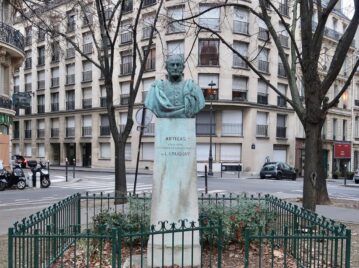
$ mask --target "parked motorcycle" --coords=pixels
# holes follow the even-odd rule
[[[36,175],[39,171],[40,175],[40,182],[41,188],[48,188],[51,184],[51,183],[48,170],[46,167],[46,163],[45,165],[42,161],[37,162],[36,160],[29,160],[28,162],[28,166],[30,167],[32,174],[33,185],[37,184],[36,183]]]
[[[17,188],[21,190],[25,189],[27,185],[25,176],[23,171],[19,164],[15,164],[13,168],[12,172],[10,172],[4,169],[4,168],[0,170],[0,191],[4,190],[6,188],[10,188],[16,185]]]

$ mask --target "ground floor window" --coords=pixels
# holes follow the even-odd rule
[[[142,145],[141,156],[141,160],[146,161],[153,161],[154,159],[154,143],[143,143]]]
[[[100,143],[100,158],[105,159],[110,159],[111,157],[111,148],[110,143]]]
[[[9,129],[7,125],[1,124],[0,125],[0,134],[9,135]]]
[[[208,161],[209,157],[209,143],[205,143],[201,144],[197,144],[197,161]],[[215,144],[212,144],[212,156],[214,161],[215,159],[215,154],[216,156],[215,148]]]
[[[30,157],[32,156],[32,148],[31,144],[26,144],[24,145],[25,151],[25,156]]]
[[[45,157],[45,145],[43,144],[38,144],[38,157],[43,158]]]
[[[239,162],[241,158],[241,144],[221,144],[221,154],[220,152],[221,161],[235,161]]]

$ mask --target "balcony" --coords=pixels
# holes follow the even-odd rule
[[[92,80],[92,71],[84,71],[83,73],[82,71],[83,77],[82,83],[83,82],[91,82]]]
[[[242,124],[235,124],[227,123],[223,123],[222,126],[222,135],[225,136],[243,136],[243,129]]]
[[[233,89],[232,94],[232,100],[235,101],[247,101],[247,90],[235,91]]]
[[[45,80],[39,80],[37,84],[38,84],[38,88],[36,89],[41,90],[45,89]]]
[[[31,139],[31,135],[32,137],[31,133],[32,135],[31,130],[25,130],[24,133],[24,138],[27,139]]]
[[[233,32],[236,33],[248,35],[249,33],[248,28],[249,24],[248,22],[238,21],[235,20],[233,23]]]
[[[110,136],[110,127],[108,126],[100,126],[100,136]]]
[[[123,105],[128,105],[129,103],[130,98],[130,94],[121,94],[120,97],[121,95],[120,104]]]
[[[0,108],[11,109],[12,109],[12,100],[10,98],[2,96],[0,96]]]
[[[74,137],[75,135],[75,128],[73,127],[67,127],[66,130],[66,137]]]
[[[268,94],[258,94],[257,97],[257,102],[258,104],[262,104],[267,105],[268,103]]]
[[[279,5],[278,9],[280,14],[285,16],[289,16],[289,7],[287,3],[283,4],[284,3],[279,3]]]
[[[24,64],[24,69],[28,69],[32,68],[32,58],[30,57],[31,58],[26,58]]]
[[[199,25],[210,29],[214,31],[220,31],[220,19],[218,18],[199,18]]]
[[[45,129],[37,129],[37,138],[44,138],[45,136]]]
[[[74,110],[75,108],[75,101],[66,101],[66,110]]]
[[[45,56],[39,56],[38,59],[38,66],[41,66],[45,64]]]
[[[91,54],[93,51],[93,47],[92,43],[86,43],[88,44],[84,44],[83,47],[83,53],[86,54]]]
[[[59,111],[59,103],[51,103],[51,111],[54,112]]]
[[[145,7],[156,4],[156,0],[144,0],[143,5],[143,7]]]
[[[75,74],[69,74],[71,75],[66,75],[66,85],[71,85],[75,84]]]
[[[262,72],[269,73],[269,63],[268,61],[258,60],[258,70]]]
[[[216,127],[216,124],[214,123],[212,123],[212,128],[211,125],[208,123],[196,123],[196,135],[208,135],[212,134],[214,136],[216,135],[215,131]],[[212,131],[211,132],[211,127],[212,129]]]
[[[258,136],[267,137],[268,135],[268,125],[256,125],[256,136]]]
[[[106,96],[104,97],[100,97],[100,107],[107,107],[107,97]]]
[[[83,99],[82,101],[82,105],[83,109],[93,108],[92,107],[92,99],[90,98],[88,99]]]
[[[155,123],[149,123],[143,130],[143,135],[148,136],[154,136],[155,132]]]
[[[279,138],[286,138],[286,127],[278,127],[277,125],[276,132],[276,137]]]
[[[269,41],[269,31],[267,29],[259,27],[258,38],[259,40],[268,41]]]
[[[51,128],[51,137],[54,138],[58,138],[59,136],[59,129],[57,128]]]
[[[279,96],[277,96],[277,106],[280,107],[287,107],[287,103],[285,99],[283,97]]]
[[[233,63],[233,67],[239,68],[243,68],[247,69],[248,67],[247,63],[241,58],[239,56],[235,55],[234,54]],[[245,58],[247,58],[246,56]]]
[[[278,37],[280,42],[282,46],[288,48],[289,46],[289,37],[281,34],[279,34]]]
[[[1,28],[0,35],[0,41],[8,44],[13,47],[17,48],[19,50],[23,53],[24,53],[24,46],[25,42],[24,37],[19,31],[7,24],[3,22],[0,22],[0,30]],[[31,43],[31,37],[30,39],[30,45]]]
[[[132,43],[132,32],[122,32],[120,36],[121,44]]]
[[[67,49],[66,50],[66,59],[70,59],[75,57],[75,49],[73,48],[69,48]]]
[[[82,136],[85,137],[91,137],[92,135],[92,127],[82,127]]]
[[[56,78],[51,78],[51,86],[52,88],[57,87],[59,87],[59,77],[54,77]]]
[[[127,62],[129,63],[124,63],[120,65],[121,73],[121,75],[128,75],[132,73],[133,69],[133,67],[132,62]]]
[[[37,105],[37,113],[44,113],[45,111],[45,105]]]
[[[283,63],[279,62],[281,63],[278,63],[278,76],[281,77],[286,78],[287,76],[286,72],[285,71]]]

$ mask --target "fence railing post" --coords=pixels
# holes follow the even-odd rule
[[[74,157],[73,162],[73,178],[75,178],[75,172],[76,164],[76,160]]]
[[[249,247],[250,243],[249,232],[248,228],[246,228],[244,233],[245,243],[244,261],[244,267],[247,268],[249,267]]]
[[[66,182],[68,182],[68,160],[66,157],[65,164],[65,172]]]
[[[78,194],[77,205],[77,224],[80,225],[81,225],[81,194]]]
[[[208,194],[208,176],[207,169],[207,165],[205,165],[205,194]]]
[[[39,239],[39,231],[37,228],[34,232],[34,267],[40,267],[39,264],[39,256],[40,252]]]
[[[345,268],[350,268],[351,248],[351,230],[346,230],[346,246],[345,251],[346,249],[345,256]]]
[[[218,230],[218,268],[221,268],[222,266],[222,255],[223,239],[223,224],[221,218],[218,223],[219,223]]]
[[[117,237],[117,230],[116,228],[112,228],[111,232],[112,248],[112,267],[117,267],[116,264],[117,254],[121,254],[121,252],[118,252],[117,247],[117,242],[118,244]],[[121,265],[120,263],[119,265]]]
[[[8,231],[8,268],[13,268],[13,263],[17,261],[15,260],[13,260],[13,239],[14,230],[13,228],[9,228]]]

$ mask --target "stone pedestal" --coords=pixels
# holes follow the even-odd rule
[[[161,228],[160,221],[166,221],[166,229],[170,229],[170,223],[176,223],[176,228],[180,228],[180,220],[186,220],[186,226],[189,227],[192,221],[196,222],[196,226],[198,226],[198,210],[196,158],[196,130],[195,119],[159,118],[156,121],[155,146],[155,155],[152,194],[151,224],[155,225],[157,230]],[[153,260],[153,267],[169,266],[175,264],[182,266],[196,266],[200,265],[200,256],[199,231],[194,232],[176,233],[175,234],[155,235],[149,238],[147,257],[148,265],[151,267]]]

